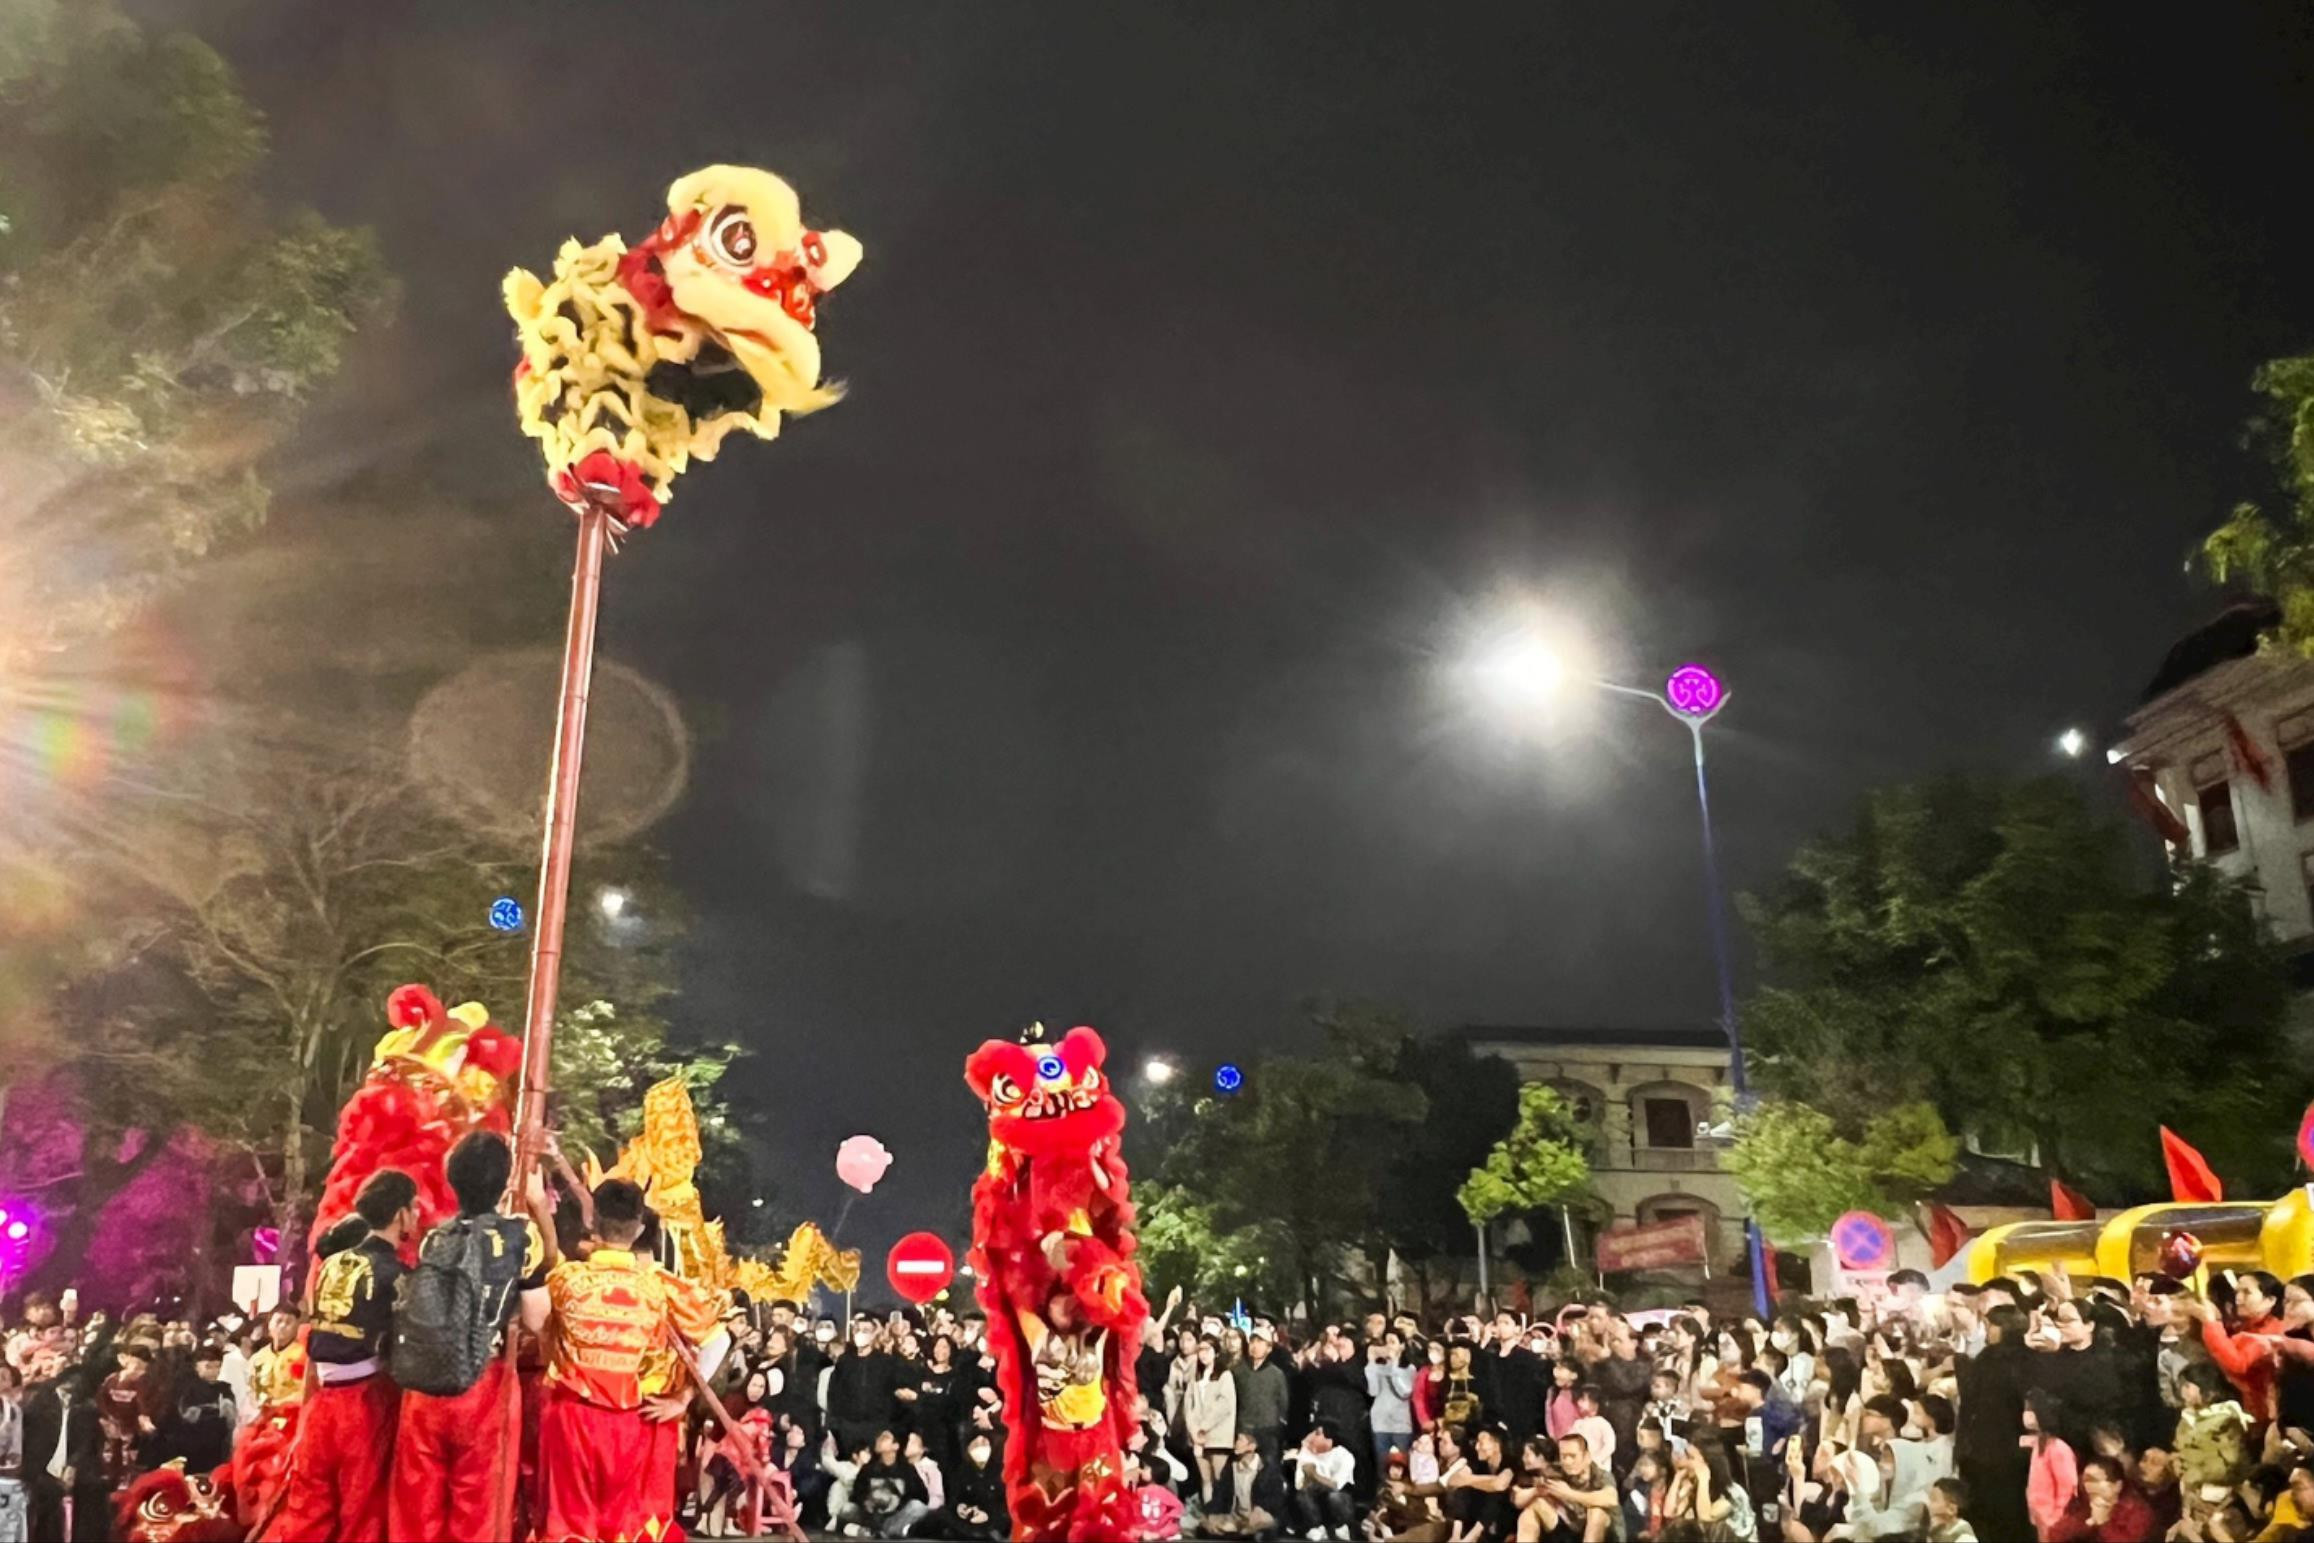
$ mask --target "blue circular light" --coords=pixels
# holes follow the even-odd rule
[[[1058,1056],[1049,1054],[1039,1058],[1037,1065],[1037,1074],[1040,1080],[1048,1082],[1057,1082],[1063,1079],[1066,1069]]]
[[[1223,1063],[1214,1071],[1213,1082],[1215,1089],[1224,1094],[1233,1094],[1241,1088],[1244,1077],[1239,1067],[1233,1063]]]
[[[491,905],[488,914],[489,925],[496,930],[509,933],[521,930],[524,924],[524,912],[520,903],[510,895],[498,899]]]

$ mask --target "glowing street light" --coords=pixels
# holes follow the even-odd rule
[[[1703,730],[1725,707],[1732,696],[1724,680],[1706,666],[1689,661],[1672,670],[1655,690],[1594,678],[1589,681],[1594,688],[1615,695],[1653,702],[1689,731],[1692,743],[1704,862],[1708,923],[1721,1011],[1721,1024],[1731,1052],[1730,1083],[1739,1103],[1747,1092],[1744,1059],[1734,999],[1725,907],[1709,800]],[[1533,705],[1556,693],[1569,677],[1564,651],[1545,629],[1542,620],[1530,610],[1484,642],[1471,662],[1475,682],[1488,696],[1507,706]],[[1756,1219],[1746,1226],[1756,1308],[1764,1317],[1768,1311],[1764,1244]],[[1486,1241],[1481,1228],[1479,1257],[1481,1293],[1485,1291]]]
[[[1142,1070],[1144,1079],[1153,1087],[1162,1087],[1171,1083],[1179,1072],[1173,1062],[1162,1056],[1151,1056],[1145,1062]]]
[[[2069,727],[2060,734],[2056,742],[2056,747],[2060,753],[2069,759],[2079,759],[2088,747],[2088,736],[2078,727]]]
[[[1481,690],[1505,706],[1540,703],[1555,698],[1569,675],[1563,655],[1551,642],[1532,629],[1522,628],[1483,647],[1473,662],[1474,673]]]
[[[615,921],[623,917],[629,906],[630,898],[625,890],[614,887],[605,887],[598,896],[598,906],[604,918]]]

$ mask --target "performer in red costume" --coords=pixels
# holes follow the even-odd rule
[[[1010,1437],[1005,1450],[1005,1473],[1016,1540],[1130,1540],[1140,1536],[1138,1513],[1124,1480],[1124,1451],[1137,1423],[1134,1368],[1148,1308],[1135,1264],[1127,1169],[1118,1148],[1126,1114],[1102,1071],[1106,1046],[1090,1027],[1074,1027],[1055,1048],[1043,1044],[1040,1025],[1022,1043],[988,1041],[966,1061],[966,1081],[988,1107],[991,1139],[987,1167],[973,1188],[974,1236],[971,1252]]]
[[[399,1394],[383,1363],[401,1269],[400,1248],[417,1219],[417,1187],[408,1175],[389,1169],[373,1174],[356,1199],[354,1212],[369,1228],[363,1238],[324,1259],[315,1292],[315,1318],[307,1343],[317,1381],[302,1414],[281,1515],[264,1536],[272,1543],[380,1543],[387,1535],[387,1511]]]
[[[505,1489],[511,1419],[519,1419],[519,1404],[510,1397],[506,1379],[515,1375],[503,1353],[504,1337],[519,1327],[535,1334],[545,1326],[549,1306],[545,1274],[560,1260],[553,1243],[551,1208],[541,1178],[531,1174],[528,1221],[497,1214],[511,1175],[512,1150],[504,1138],[489,1130],[474,1130],[453,1147],[447,1161],[447,1175],[461,1210],[452,1227],[472,1230],[486,1245],[484,1317],[500,1334],[478,1380],[463,1393],[434,1395],[406,1388],[402,1395],[388,1514],[389,1534],[400,1543],[447,1543],[491,1537]]]
[[[716,1295],[632,1253],[644,1227],[642,1191],[626,1179],[609,1179],[594,1190],[593,1209],[599,1245],[580,1260],[566,1260],[549,1273],[548,1365],[539,1444],[545,1511],[537,1533],[543,1543],[634,1543],[676,1538],[674,1474],[663,1467],[661,1426],[679,1419],[689,1394],[653,1396],[654,1363],[669,1355],[666,1343],[677,1334],[700,1349],[701,1376],[711,1376],[728,1346]]]
[[[275,1307],[267,1318],[269,1341],[251,1360],[250,1389],[257,1409],[239,1435],[223,1484],[244,1535],[278,1510],[277,1500],[285,1483],[305,1392],[308,1358],[297,1307],[285,1302]]]

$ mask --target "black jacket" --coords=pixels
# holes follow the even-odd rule
[[[2129,1396],[2124,1365],[2114,1348],[2093,1345],[2085,1348],[2028,1353],[2026,1387],[2045,1389],[2062,1400],[2064,1408],[2063,1428],[2056,1432],[2079,1452],[2090,1451],[2090,1431],[2100,1421],[2121,1421],[2125,1435],[2130,1431],[2136,1410]]]
[[[45,1473],[56,1449],[61,1425],[69,1399],[69,1424],[66,1430],[66,1460],[80,1486],[103,1486],[101,1422],[93,1402],[85,1397],[77,1380],[69,1375],[56,1381],[35,1384],[25,1389],[22,1400],[24,1471],[26,1478]]]
[[[204,1474],[223,1464],[231,1454],[235,1437],[237,1408],[232,1390],[221,1383],[206,1383],[193,1376],[179,1392],[173,1410],[161,1429],[158,1462],[182,1459],[190,1473]]]
[[[1010,1523],[1000,1458],[992,1452],[991,1460],[986,1466],[975,1468],[968,1459],[961,1460],[947,1476],[945,1504],[952,1513],[960,1506],[968,1506],[986,1512],[997,1535],[1009,1535]]]
[[[2005,1342],[1991,1345],[1958,1369],[1958,1400],[1955,1453],[1958,1462],[2002,1466],[2018,1462],[2025,1392],[2031,1383],[2033,1353],[2020,1344]]]
[[[1491,1352],[1478,1358],[1487,1386],[1481,1393],[1489,1409],[1518,1441],[1534,1433],[1541,1423],[1545,1381],[1550,1371],[1547,1363],[1523,1347],[1516,1347],[1507,1356]]]
[[[1354,1445],[1363,1427],[1370,1402],[1366,1391],[1363,1363],[1321,1361],[1311,1365],[1306,1374],[1310,1392],[1310,1414],[1312,1421],[1330,1426],[1337,1441]]]
[[[830,1372],[826,1403],[828,1420],[839,1425],[875,1425],[898,1429],[894,1391],[897,1385],[900,1364],[897,1358],[880,1352],[863,1356],[849,1352],[835,1361]]]

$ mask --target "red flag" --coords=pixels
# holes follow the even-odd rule
[[[2164,1159],[2174,1200],[2181,1203],[2217,1203],[2223,1200],[2222,1185],[2199,1152],[2163,1125],[2160,1135]]]
[[[1926,1224],[1923,1229],[1930,1246],[1932,1268],[1941,1268],[1966,1246],[1973,1234],[1971,1228],[1949,1207],[1937,1201],[1925,1204]]]
[[[2133,810],[2153,828],[2169,845],[2183,847],[2190,845],[2187,826],[2158,798],[2153,775],[2150,770],[2140,768],[2131,771],[2128,781],[2128,796]]]
[[[2084,1194],[2052,1176],[2050,1183],[2051,1206],[2054,1219],[2061,1221],[2090,1221],[2096,1218],[2096,1207]]]
[[[2238,718],[2229,710],[2223,714],[2227,738],[2237,764],[2257,783],[2261,790],[2270,792],[2272,787],[2272,766],[2268,759],[2252,740]]]

